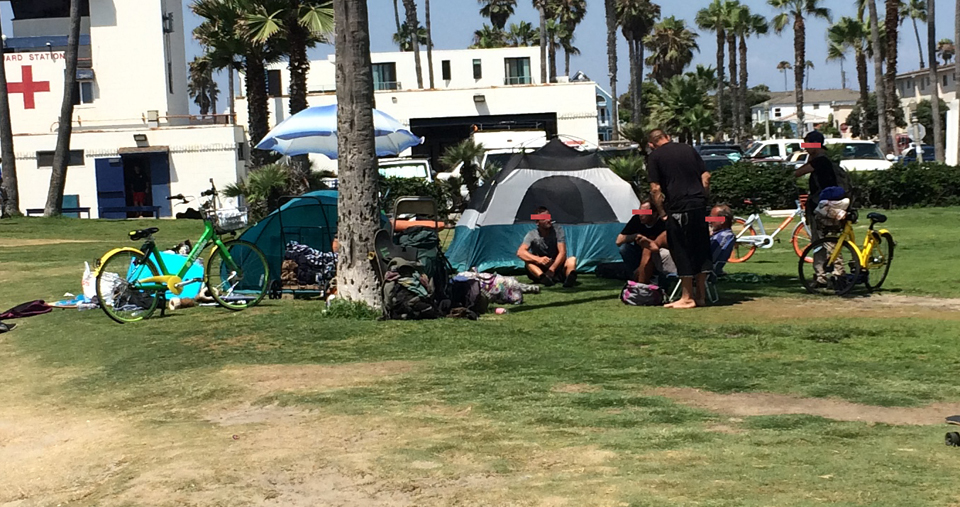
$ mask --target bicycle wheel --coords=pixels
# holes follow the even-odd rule
[[[123,249],[112,254],[102,262],[96,280],[97,297],[101,308],[110,318],[119,323],[136,322],[149,317],[157,308],[160,298],[160,292],[156,290],[144,290],[137,287],[137,280],[160,275],[152,260],[147,259],[142,252],[132,249]]]
[[[795,228],[792,234],[791,242],[796,254],[801,257],[804,251],[810,243],[811,239],[804,223],[800,222]],[[808,262],[812,262],[812,259],[804,259]]]
[[[828,259],[838,238],[832,237],[818,240],[810,244],[803,253],[799,260],[799,277],[805,289],[810,293],[826,295],[832,294],[839,295],[846,295],[861,279],[861,265],[854,249],[847,241],[841,245],[841,252],[833,266],[828,266]],[[812,262],[805,262],[807,257],[811,258]]]
[[[892,237],[889,233],[880,235],[880,240],[873,246],[868,263],[869,274],[875,277],[880,277],[872,280],[867,275],[866,282],[868,289],[872,291],[880,288],[884,282],[888,273],[893,259],[895,244]]]
[[[224,243],[224,249],[214,248],[209,257],[204,272],[204,280],[214,300],[222,307],[237,311],[257,305],[263,298],[269,287],[269,269],[264,255],[254,244],[244,241],[235,240]]]
[[[755,236],[756,233],[752,226],[747,226],[745,220],[739,217],[735,217],[733,222],[731,228],[735,236],[739,240],[735,244],[728,261],[732,263],[741,263],[747,261],[755,252],[757,248],[756,243],[751,243],[741,242],[739,239],[748,236]]]

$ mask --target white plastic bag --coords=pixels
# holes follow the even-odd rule
[[[82,285],[82,291],[85,301],[91,301],[96,295],[96,277],[91,270],[88,262],[85,262],[85,268],[83,273],[81,285]]]

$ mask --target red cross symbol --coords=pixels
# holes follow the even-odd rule
[[[23,93],[24,109],[35,109],[35,93],[40,92],[50,92],[50,81],[33,81],[32,66],[25,65],[21,67],[22,77],[22,82],[18,83],[7,83],[8,93]]]

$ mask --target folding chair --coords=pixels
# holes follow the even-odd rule
[[[430,197],[403,196],[395,200],[391,223],[393,237],[407,228],[416,226],[433,227],[438,233],[445,225],[439,218],[439,211],[436,201]],[[403,217],[410,217],[401,219]]]
[[[710,303],[716,303],[719,299],[719,294],[716,285],[718,279],[718,275],[716,269],[717,267],[715,263],[714,270],[707,275],[706,286],[707,298]],[[671,281],[673,287],[667,300],[667,302],[672,302],[679,298],[681,288],[680,277],[675,273],[666,274],[666,279]]]

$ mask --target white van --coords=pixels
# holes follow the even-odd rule
[[[825,139],[825,146],[841,146],[842,150],[840,163],[841,167],[848,171],[886,170],[890,168],[896,159],[893,155],[883,156],[877,144],[872,141],[844,139]],[[797,167],[806,163],[809,157],[805,152],[794,153],[789,163]]]
[[[769,140],[757,141],[750,145],[744,153],[743,158],[754,161],[789,161],[792,156],[795,152],[801,151],[802,139],[771,139]]]
[[[385,158],[378,161],[380,174],[385,177],[414,178],[420,178],[430,182],[434,181],[435,174],[432,169],[429,159],[409,158]]]

